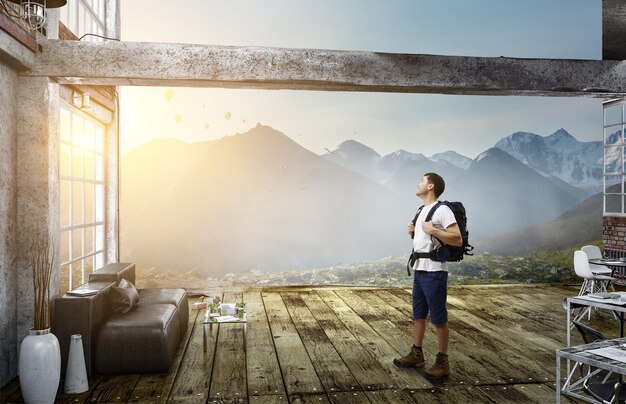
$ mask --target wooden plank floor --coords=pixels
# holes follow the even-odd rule
[[[449,286],[450,352],[451,375],[447,380],[431,383],[416,369],[397,369],[392,363],[393,358],[404,355],[412,345],[411,291],[407,289],[384,289],[337,287],[305,287],[255,288],[221,291],[219,296],[226,302],[246,302],[248,309],[248,324],[202,325],[204,311],[191,311],[188,329],[169,373],[90,377],[90,391],[79,395],[65,395],[60,387],[56,402],[69,403],[123,402],[165,403],[170,402],[203,403],[413,403],[466,402],[504,403],[511,402],[542,403],[555,401],[555,349],[565,345],[565,313],[562,307],[562,298],[576,294],[578,288],[546,285]],[[22,403],[17,378],[0,391],[0,403]],[[594,325],[612,337],[617,336],[617,327],[610,316],[594,313]],[[434,328],[429,325],[424,346],[427,364],[432,363],[437,350]],[[580,338],[574,335],[573,343],[581,343]]]

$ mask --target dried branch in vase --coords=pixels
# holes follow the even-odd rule
[[[54,250],[50,235],[38,236],[34,234],[31,241],[31,265],[33,278],[34,298],[34,330],[42,330],[50,327],[50,282],[52,271],[52,267],[54,260]]]

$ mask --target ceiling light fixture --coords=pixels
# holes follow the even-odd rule
[[[91,111],[92,109],[92,104],[90,98],[90,94],[88,93],[81,93],[77,91],[73,91],[72,101],[73,105],[78,108],[84,111]]]
[[[20,5],[20,10],[21,14],[19,17],[26,22],[31,29],[36,30],[42,27],[46,20],[46,8],[58,8],[64,6],[67,2],[67,0],[9,0],[9,1]]]

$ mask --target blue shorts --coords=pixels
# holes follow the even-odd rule
[[[412,296],[413,298],[413,320],[420,320],[425,319],[430,311],[431,322],[436,325],[445,324],[448,320],[448,316],[446,307],[448,271],[436,271],[432,272],[422,271],[414,271],[414,279]]]

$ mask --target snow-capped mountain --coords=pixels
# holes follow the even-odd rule
[[[430,157],[431,160],[439,162],[440,161],[446,161],[451,164],[464,170],[468,169],[473,160],[454,151],[446,151],[446,152],[434,154],[434,155]]]
[[[537,223],[542,223],[553,219],[579,202],[581,198],[574,196],[566,184],[557,185],[554,181],[540,174],[503,150],[494,147],[480,154],[462,176],[450,182],[444,193],[445,199],[463,201],[468,213],[468,226],[473,237],[479,238],[491,236]]]
[[[602,185],[603,161],[603,146],[602,141],[580,142],[562,128],[546,137],[526,132],[516,132],[498,141],[496,147],[508,153],[545,176],[554,176],[568,183],[595,193],[600,190]]]
[[[383,179],[383,182],[387,182],[391,178],[400,170],[404,168],[408,164],[414,165],[434,163],[421,153],[412,153],[405,150],[399,150],[381,157],[376,166],[378,176]]]
[[[376,179],[376,165],[382,156],[371,148],[361,143],[354,140],[348,140],[341,143],[336,150],[331,151],[321,156],[325,159],[356,172],[370,179]]]
[[[353,140],[349,140],[342,143],[334,150],[321,155],[326,159],[360,174],[388,187],[397,192],[406,193],[407,189],[411,189],[421,180],[421,176],[427,172],[436,172],[440,174],[446,179],[457,178],[469,165],[471,159],[454,152],[440,153],[430,158],[421,153],[413,153],[402,149],[383,156],[367,146]]]

